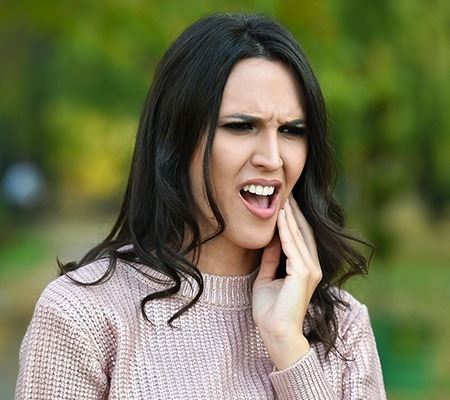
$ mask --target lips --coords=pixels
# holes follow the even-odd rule
[[[242,201],[248,210],[255,216],[259,218],[266,219],[271,218],[275,213],[278,200],[279,189],[282,184],[278,181],[254,180],[245,183],[239,193]]]

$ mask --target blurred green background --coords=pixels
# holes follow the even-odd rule
[[[322,85],[327,100],[341,173],[336,190],[349,215],[350,225],[376,243],[377,249],[369,278],[352,281],[347,287],[370,308],[383,366],[389,399],[450,399],[450,271],[448,267],[450,226],[450,2],[443,0],[405,0],[387,1],[333,0],[197,1],[146,0],[65,1],[5,0],[0,8],[0,399],[12,399],[17,371],[18,349],[38,297],[46,284],[57,276],[56,256],[65,261],[78,258],[107,233],[117,211],[125,181],[140,110],[156,64],[164,51],[185,26],[210,11],[253,11],[269,13],[279,19],[293,32],[308,55]]]

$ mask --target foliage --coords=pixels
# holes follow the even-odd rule
[[[406,0],[367,2],[352,0],[319,0],[311,2],[293,0],[237,1],[218,2],[212,1],[113,0],[93,2],[84,0],[70,1],[57,0],[46,6],[35,0],[24,0],[20,2],[6,2],[0,15],[0,46],[3,56],[0,65],[0,175],[13,162],[23,160],[33,161],[43,169],[54,191],[86,199],[106,199],[121,191],[128,166],[131,146],[140,108],[157,62],[168,45],[187,24],[209,11],[259,11],[274,15],[292,30],[309,56],[322,83],[329,106],[341,170],[338,191],[345,204],[379,243],[388,245],[389,232],[380,217],[393,201],[410,194],[421,198],[432,215],[439,216],[447,210],[450,191],[450,167],[448,154],[450,150],[450,113],[444,111],[450,107],[450,81],[448,72],[450,65],[450,4],[442,0],[423,2]]]

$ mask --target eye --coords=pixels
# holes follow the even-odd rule
[[[223,124],[222,127],[229,130],[241,132],[253,130],[254,126],[252,123],[246,122],[228,122],[230,123]]]
[[[279,131],[281,133],[289,136],[293,136],[300,137],[305,135],[308,133],[308,129],[306,125],[296,126],[286,125],[282,125],[284,126],[280,126]]]

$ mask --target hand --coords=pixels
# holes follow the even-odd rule
[[[310,346],[303,334],[303,322],[312,296],[322,277],[322,273],[318,257],[317,248],[312,229],[301,212],[292,194],[285,204],[284,210],[280,210],[277,223],[278,227],[279,238],[275,235],[271,242],[266,246],[263,253],[259,272],[253,287],[253,317],[268,352],[277,369],[282,370],[292,365],[308,353]],[[276,269],[279,263],[281,248],[286,256],[286,276],[283,280],[275,278]]]

